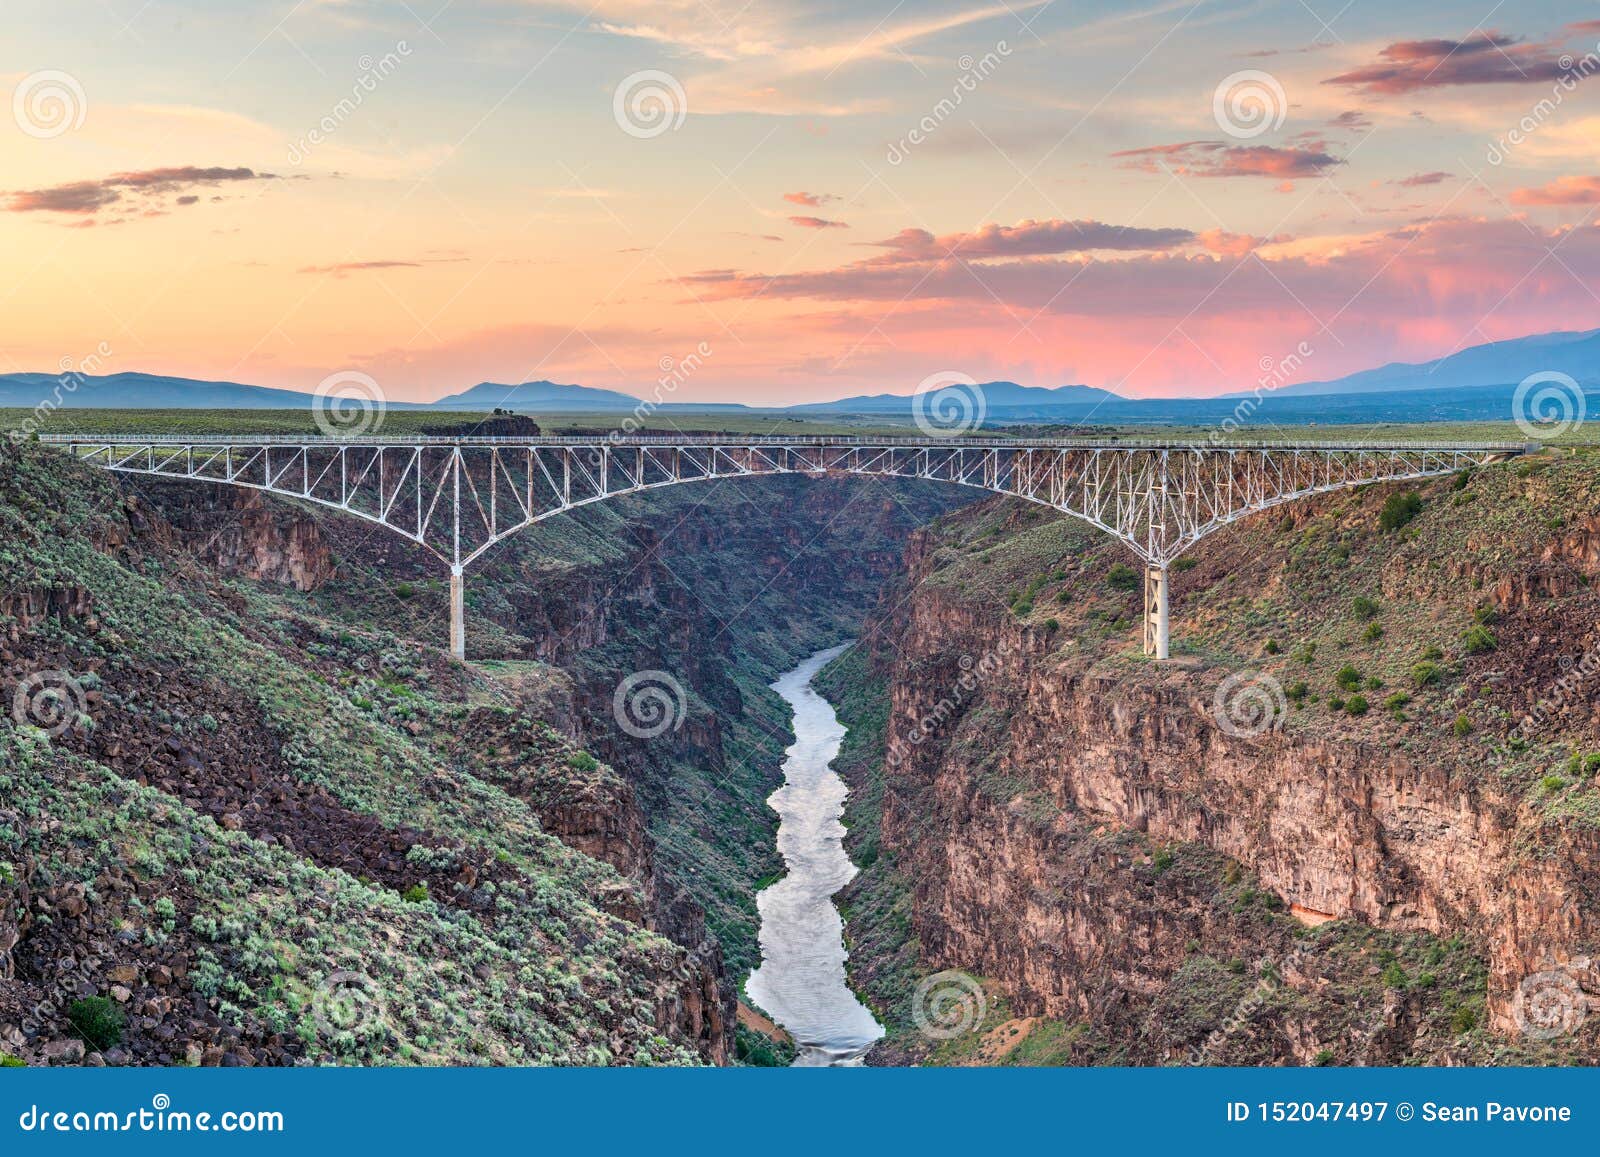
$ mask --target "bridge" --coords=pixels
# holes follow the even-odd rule
[[[465,658],[464,575],[466,568],[503,539],[537,522],[611,497],[689,482],[783,474],[915,478],[972,487],[1035,502],[1086,522],[1122,541],[1145,566],[1144,651],[1159,660],[1169,657],[1169,565],[1205,536],[1251,515],[1306,496],[1379,482],[1421,479],[1486,465],[1538,449],[1532,443],[1184,442],[992,437],[741,436],[328,437],[89,435],[43,436],[84,461],[115,472],[227,484],[315,503],[385,527],[434,554],[450,571],[450,649],[457,658]]]

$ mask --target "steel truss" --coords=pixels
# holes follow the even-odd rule
[[[380,525],[422,546],[450,567],[452,576],[452,650],[462,655],[461,589],[463,570],[497,543],[536,522],[608,498],[686,482],[782,474],[917,478],[974,487],[1039,503],[1091,524],[1123,541],[1146,565],[1146,652],[1167,657],[1167,567],[1204,536],[1260,511],[1310,495],[1383,481],[1418,479],[1484,465],[1531,448],[1523,444],[1368,445],[1335,443],[1289,445],[1123,444],[1084,440],[801,438],[727,438],[319,439],[53,436],[49,439],[86,461],[117,472],[225,483],[316,503]]]

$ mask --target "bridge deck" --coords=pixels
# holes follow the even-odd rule
[[[154,435],[81,433],[41,435],[41,442],[58,445],[323,446],[448,446],[485,445],[523,447],[662,447],[685,446],[728,447],[896,447],[1014,449],[1066,448],[1071,449],[1210,451],[1410,451],[1425,450],[1523,454],[1540,450],[1539,443],[1522,442],[1407,440],[1375,441],[1308,440],[1302,441],[1021,438],[972,436],[942,437],[847,435],[834,436],[644,435],[543,435],[523,437],[432,436],[370,436],[187,434]]]

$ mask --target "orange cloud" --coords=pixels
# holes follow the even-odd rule
[[[1518,189],[1513,192],[1511,198],[1513,204],[1531,206],[1573,205],[1600,203],[1600,177],[1570,175],[1558,178],[1540,187]]]

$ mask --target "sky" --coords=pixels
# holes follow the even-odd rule
[[[366,373],[394,400],[429,400],[485,380],[574,382],[676,401],[805,402],[868,392],[908,393],[934,373],[1046,386],[1082,383],[1141,398],[1246,391],[1274,374],[1310,381],[1531,333],[1600,327],[1600,3],[1407,3],[1337,0],[1069,3],[1065,0],[554,0],[7,0],[0,80],[0,247],[9,276],[0,297],[0,371],[139,371],[307,389],[337,373]]]

